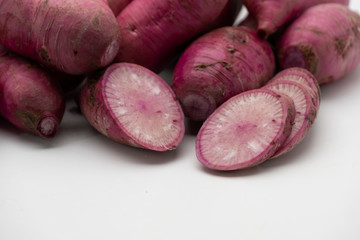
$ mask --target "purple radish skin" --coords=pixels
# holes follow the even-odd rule
[[[196,156],[201,163],[208,168],[216,170],[236,170],[251,167],[259,164],[270,158],[275,152],[280,147],[290,134],[295,113],[295,106],[291,99],[286,96],[279,94],[267,89],[257,89],[241,93],[231,98],[222,105],[205,121],[198,134],[196,141]]]
[[[65,108],[65,103],[63,94],[52,75],[46,72],[36,64],[24,58],[13,55],[7,55],[0,58],[0,114],[15,126],[24,131],[46,138],[50,138],[54,137],[56,133],[63,116]]]
[[[28,0],[24,1],[4,0],[0,0],[0,43],[10,50],[24,56],[37,61],[43,66],[50,67],[62,72],[75,75],[82,75],[103,67],[111,63],[116,56],[120,45],[119,27],[117,23],[116,18],[105,1],[93,0],[58,0],[54,1],[44,0]]]
[[[134,0],[107,0],[107,2],[110,8],[113,12],[116,17],[128,4],[129,4]]]
[[[208,0],[186,1],[154,0],[137,0],[128,5],[117,17],[118,22],[122,39],[122,43],[115,61],[136,63],[156,72],[160,72],[172,56],[186,44],[198,36],[215,28],[227,25],[232,25],[241,7],[241,1],[237,0]]]
[[[332,82],[340,79],[357,67],[360,62],[360,15],[343,5],[337,4],[321,4],[308,9],[287,28],[281,37],[277,45],[277,56],[280,68],[283,69],[294,67],[300,67],[309,70],[316,78],[320,85]]]
[[[203,121],[219,106],[224,102],[233,96],[245,91],[258,88],[262,86],[273,76],[275,69],[275,59],[271,47],[265,40],[259,39],[254,30],[244,27],[223,27],[210,32],[195,40],[184,52],[180,58],[174,70],[172,83],[172,87],[182,106],[185,114],[189,119],[197,121]]]
[[[238,26],[246,27],[254,30],[257,30],[257,23],[255,18],[250,14],[248,14],[245,19],[241,21]]]
[[[184,116],[180,106],[176,99],[175,95],[167,83],[156,74],[149,70],[139,65],[128,63],[117,63],[111,65],[103,72],[89,78],[81,93],[80,100],[80,107],[83,114],[92,126],[104,135],[115,141],[136,147],[148,149],[156,151],[164,151],[175,149],[180,143],[184,135]]]
[[[336,3],[345,5],[349,5],[349,0],[283,0],[243,0],[244,4],[247,8],[251,15],[253,15],[256,20],[258,26],[257,29],[258,34],[263,38],[267,38],[267,37],[275,32],[281,27],[285,25],[292,20],[298,16],[304,11],[309,8],[316,5],[326,3]]]
[[[1,43],[0,46],[0,57],[6,55],[8,51]]]

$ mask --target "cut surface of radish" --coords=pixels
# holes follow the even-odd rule
[[[80,105],[82,112],[91,125],[104,135],[118,142],[124,143],[133,146],[158,151],[164,151],[176,148],[181,142],[185,132],[184,117],[182,110],[171,88],[160,76],[141,66],[129,63],[116,63],[108,67],[100,76],[95,74],[88,79],[88,82],[83,89],[81,94]]]
[[[316,116],[316,108],[313,104],[310,94],[304,86],[296,82],[288,81],[283,80],[271,83],[264,86],[265,88],[270,89],[278,93],[287,95],[292,99],[295,105],[295,109],[296,111],[294,123],[290,135],[275,153],[273,157],[279,156],[293,149],[296,145],[302,141],[311,127]]]
[[[175,97],[171,90],[167,85],[165,81],[159,81],[159,77],[151,72],[142,68],[134,67],[130,64],[125,65],[117,65],[108,71],[105,76],[104,89],[104,97],[105,101],[120,127],[136,142],[141,145],[151,148],[172,148],[175,142],[178,142],[178,138],[183,135],[183,119],[179,104],[175,101]]]
[[[291,128],[291,120],[294,109],[294,105],[289,103],[286,98],[268,89],[258,89],[245,92],[231,98],[217,109],[204,123],[199,132],[196,142],[196,152],[198,160],[208,168],[219,170],[232,170],[239,169],[256,165],[264,161],[270,157],[285,140],[289,136]]]
[[[292,68],[288,68],[281,71],[272,78],[268,83],[271,83],[276,81],[280,81],[287,80],[296,82],[301,84],[306,87],[306,88],[310,93],[313,99],[313,102],[316,107],[319,107],[320,103],[321,94],[319,85],[314,75],[307,70],[303,68],[294,67]]]

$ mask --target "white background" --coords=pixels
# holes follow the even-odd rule
[[[290,153],[251,169],[231,172],[216,172],[205,169],[197,160],[195,154],[195,136],[188,132],[177,150],[164,153],[159,153],[127,147],[109,140],[93,130],[82,116],[77,112],[74,104],[70,101],[57,137],[49,141],[19,131],[0,119],[0,240],[99,240],[140,239],[173,240],[196,239],[219,240],[248,239],[252,240],[267,239],[295,239],[360,240],[360,145],[359,141],[360,127],[360,66],[355,71],[337,82],[322,87],[322,100],[318,117],[313,127],[302,143]],[[360,12],[360,2],[353,0],[350,6]],[[169,79],[170,74],[165,72],[161,75]]]

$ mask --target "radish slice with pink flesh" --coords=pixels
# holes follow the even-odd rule
[[[317,80],[313,74],[307,70],[303,68],[294,67],[292,68],[288,68],[281,71],[274,76],[268,83],[271,83],[277,81],[287,80],[297,82],[305,86],[310,93],[313,99],[314,104],[318,109],[319,107],[321,98],[321,94],[319,85]]]
[[[164,147],[169,148],[182,134],[183,129],[180,124],[182,120],[180,108],[178,104],[174,99],[172,92],[168,90],[165,82],[161,81],[150,72],[142,70],[140,71],[136,68],[130,66],[128,67],[119,67],[112,71],[108,76],[108,80],[105,86],[104,92],[106,101],[117,120],[125,132],[141,145],[151,148],[159,148]]]
[[[253,166],[261,163],[273,155],[278,148],[290,134],[292,121],[294,117],[294,107],[293,102],[286,97],[266,89],[257,89],[248,91],[235,96],[228,100],[215,111],[204,123],[199,132],[196,142],[196,154],[199,161],[207,167],[216,170],[235,170]]]
[[[161,78],[156,74],[145,68],[136,64],[124,63],[118,63],[110,66],[98,80],[91,79],[86,87],[84,87],[81,97],[81,108],[84,115],[87,119],[97,130],[113,140],[133,146],[159,151],[164,151],[176,148],[180,143],[184,135],[184,116],[180,106],[176,100],[175,95],[169,85]]]
[[[298,144],[302,141],[310,129],[316,117],[317,113],[317,107],[312,104],[312,99],[310,94],[306,88],[300,84],[295,82],[289,81],[279,81],[268,84],[264,87],[272,90],[278,93],[288,95],[294,102],[296,111],[294,125],[292,126],[292,130],[289,137],[285,141],[281,147],[277,150],[273,157],[277,157],[291,150]]]

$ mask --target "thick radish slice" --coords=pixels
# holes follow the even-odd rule
[[[319,85],[317,80],[313,74],[304,68],[294,67],[292,68],[285,69],[276,74],[268,83],[271,83],[275,81],[279,81],[286,80],[297,82],[301,84],[307,88],[313,98],[313,103],[314,101],[315,106],[319,107],[321,98],[321,94]]]
[[[272,158],[277,157],[293,149],[296,145],[302,141],[310,129],[312,125],[315,120],[317,113],[317,108],[313,105],[311,96],[305,87],[298,83],[284,80],[271,83],[264,86],[264,88],[270,89],[276,92],[281,94],[285,94],[291,98],[294,102],[296,111],[294,124],[291,131],[290,135],[275,153]]]
[[[257,89],[244,92],[231,98],[222,105],[205,121],[198,134],[196,141],[196,154],[199,161],[208,168],[218,170],[234,170],[254,166],[263,162],[272,156],[290,134],[295,108],[292,100],[285,96],[268,89]]]
[[[119,63],[111,65],[99,78],[95,77],[91,79],[82,92],[80,105],[84,115],[90,123],[94,127],[103,134],[112,139],[129,145],[159,151],[164,151],[176,148],[180,143],[184,135],[184,118],[183,113],[179,104],[175,99],[175,95],[166,82],[157,75],[149,70],[138,65],[127,63]]]

